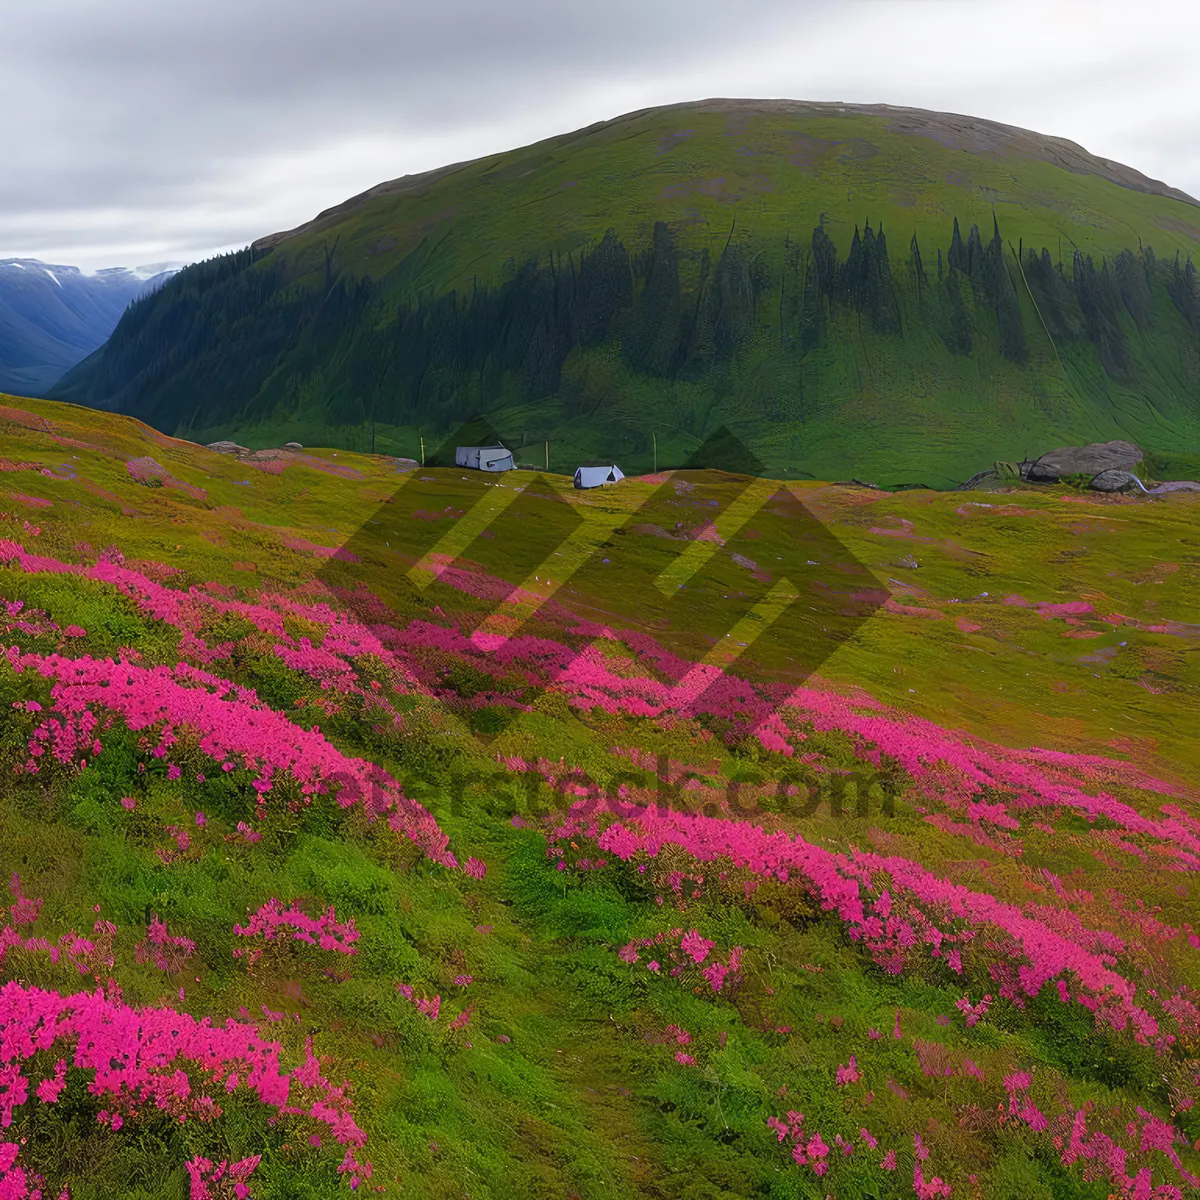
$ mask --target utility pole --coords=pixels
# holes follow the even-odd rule
[[[653,452],[654,456],[653,460],[654,464],[654,473],[657,473],[657,458],[656,437],[656,433],[652,433],[653,445]]]
[[[545,450],[545,469],[548,473],[548,440],[546,440],[544,444]]]
[[[420,439],[420,447],[421,465],[424,466],[425,464],[425,456],[423,436]]]

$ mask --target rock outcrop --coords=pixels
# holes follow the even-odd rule
[[[1200,483],[1192,481],[1173,481],[1161,483],[1149,491],[1149,495],[1161,495],[1179,492],[1200,492]]]
[[[1109,469],[1100,472],[1094,476],[1089,486],[1093,490],[1110,493],[1127,491],[1136,488],[1146,490],[1137,477],[1130,472],[1126,471]]]
[[[1067,476],[1078,475],[1096,476],[1106,471],[1132,472],[1142,460],[1144,453],[1135,445],[1127,441],[1116,440],[1103,443],[1095,443],[1080,447],[1062,447],[1044,454],[1031,465],[1028,475],[1029,481],[1051,483]]]

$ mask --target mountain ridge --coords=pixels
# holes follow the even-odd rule
[[[612,458],[640,469],[685,460],[722,427],[778,475],[956,483],[994,459],[1020,458],[1026,447],[1127,438],[1158,452],[1200,446],[1200,292],[1192,259],[1200,250],[1193,198],[1067,142],[985,120],[889,106],[719,99],[645,109],[523,147],[381,183],[295,227],[182,273],[153,299],[133,306],[107,344],[59,381],[51,396],[125,412],[195,440],[346,445],[415,456],[420,443],[480,414],[516,449],[552,440],[566,458]]]
[[[163,285],[179,268],[174,264],[154,264],[152,268],[108,268],[89,273],[73,266],[43,262],[38,259],[13,257],[0,260],[0,391],[39,394],[50,387],[64,373],[104,343],[115,328],[125,308],[133,300]]]
[[[1200,208],[1200,202],[1188,194],[1124,164],[1089,153],[1083,146],[1064,138],[969,115],[893,105],[786,100],[740,100],[732,98],[711,98],[699,101],[639,109],[586,126],[569,134],[552,137],[514,149],[528,149],[549,142],[557,143],[648,114],[690,108],[700,111],[773,111],[769,106],[778,106],[775,111],[799,114],[810,112],[825,114],[850,112],[910,118],[917,115],[955,121],[1024,138],[1033,138],[1048,147],[1062,148],[1055,161],[1070,170],[1068,163],[1095,163],[1107,169],[1103,177],[1134,190],[1171,197]],[[345,215],[363,203],[378,196],[410,194],[492,154],[385,181],[323,211],[302,225],[256,239],[251,245],[255,250],[272,248],[291,238],[321,228],[330,218]]]

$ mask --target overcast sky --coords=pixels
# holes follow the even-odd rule
[[[645,106],[718,96],[775,97],[908,105],[982,116],[1065,137],[1200,197],[1200,75],[1193,58],[1200,41],[1200,3],[1190,0],[619,0],[0,0],[0,257],[20,256],[95,268],[197,259],[301,222],[380,181],[525,144]]]

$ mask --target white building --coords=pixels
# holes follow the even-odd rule
[[[456,466],[492,472],[501,472],[514,469],[515,463],[511,451],[499,445],[481,447],[456,447]]]
[[[574,486],[578,489],[594,488],[619,481],[625,477],[619,467],[614,465],[582,466],[577,469],[574,478]]]

